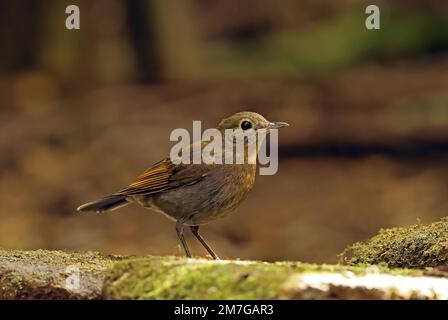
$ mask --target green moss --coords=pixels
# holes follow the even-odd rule
[[[393,268],[423,268],[440,266],[448,263],[448,219],[444,218],[439,221],[428,225],[417,224],[406,228],[396,228],[380,230],[379,234],[362,243],[357,243],[346,248],[341,255],[342,262],[349,265],[360,264],[375,264],[384,263]]]
[[[295,273],[318,272],[342,272],[349,271],[359,274],[367,272],[365,267],[355,267],[336,265],[321,265],[292,262],[282,262],[274,263],[242,261],[213,261],[202,259],[194,259],[188,260],[183,258],[167,257],[142,257],[144,258],[128,259],[116,263],[110,271],[105,281],[103,296],[114,299],[274,299],[278,296],[280,288],[288,277]],[[391,271],[384,267],[378,267],[378,271],[386,271],[390,273],[412,273],[411,271],[395,270]]]
[[[253,299],[257,298],[262,299],[274,298],[277,293],[280,283],[293,271],[289,268],[280,268],[272,264],[230,263],[201,260],[188,261],[184,259],[168,258],[163,259],[157,258],[143,258],[132,260],[124,261],[115,265],[108,280],[106,280],[106,295],[115,298],[146,299]]]

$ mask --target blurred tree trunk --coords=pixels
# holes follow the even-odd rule
[[[138,76],[140,81],[147,82],[157,82],[162,80],[161,67],[161,60],[160,53],[157,49],[156,31],[154,18],[154,8],[152,3],[144,0],[130,0],[126,2],[128,22],[131,38],[135,52],[136,60],[139,69]]]
[[[89,31],[85,23],[86,11],[83,6],[87,4],[84,0],[78,0],[76,4],[80,7],[81,30],[67,30],[65,26],[65,20],[67,16],[65,12],[66,6],[72,3],[67,0],[55,1],[39,2],[44,14],[44,18],[40,26],[43,29],[42,36],[39,40],[42,44],[41,48],[38,54],[40,67],[54,76],[58,81],[58,85],[64,87],[74,93],[80,87],[87,87],[91,82],[92,76],[89,66],[92,55],[89,51],[90,46],[85,45],[89,38]]]
[[[41,26],[41,3],[37,0],[19,0],[15,1],[4,1],[0,2],[0,42],[1,46],[0,55],[0,72],[13,72],[25,69],[34,66],[37,59],[37,53],[40,42]]]
[[[201,56],[200,44],[196,30],[191,0],[132,0],[127,2],[129,22],[130,29],[139,67],[140,80],[154,82],[165,80],[194,79],[201,76]]]

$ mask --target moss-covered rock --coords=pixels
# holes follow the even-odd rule
[[[341,255],[342,262],[349,265],[360,264],[385,264],[392,268],[424,268],[442,266],[448,264],[448,219],[444,218],[439,221],[428,225],[419,224],[408,227],[404,227],[380,230],[379,234],[364,242],[357,243],[346,248]]]
[[[92,252],[35,251],[22,251],[0,250],[0,299],[304,299],[333,299],[370,298],[385,299],[389,298],[406,299],[414,298],[431,299],[448,298],[448,280],[439,274],[435,277],[424,276],[423,270],[403,269],[390,269],[384,266],[359,265],[355,266],[339,265],[321,265],[296,262],[282,262],[270,263],[258,261],[245,261],[233,260],[215,261],[195,258],[146,256],[142,257],[121,257]]]
[[[143,258],[128,259],[116,263],[110,271],[105,282],[104,296],[111,298],[140,299],[276,299],[279,295],[280,289],[287,278],[295,273],[320,272],[338,272],[349,271],[359,273],[363,272],[364,268],[333,265],[320,265],[295,262],[283,262],[271,263],[256,261],[217,261],[202,259],[189,259],[174,257],[141,257]]]

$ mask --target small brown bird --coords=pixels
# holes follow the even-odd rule
[[[256,172],[256,163],[249,162],[248,139],[244,139],[246,156],[242,164],[174,164],[172,160],[167,158],[157,163],[136,178],[136,180],[127,187],[113,194],[95,201],[84,204],[77,208],[78,211],[87,211],[102,212],[114,210],[134,202],[146,208],[160,212],[176,222],[176,231],[187,257],[192,257],[184,237],[184,225],[189,226],[192,233],[215,260],[219,258],[199,233],[199,227],[231,212],[246,198],[254,183]],[[239,112],[221,121],[217,128],[224,138],[226,129],[237,129],[244,133],[252,132],[256,134],[258,130],[263,129],[267,131],[289,125],[284,122],[270,122],[260,115],[253,112]],[[259,150],[257,141],[255,152]],[[202,146],[210,142],[201,142]]]

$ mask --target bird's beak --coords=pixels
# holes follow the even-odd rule
[[[285,122],[270,122],[269,127],[271,129],[277,129],[283,127],[289,126],[289,124]]]

